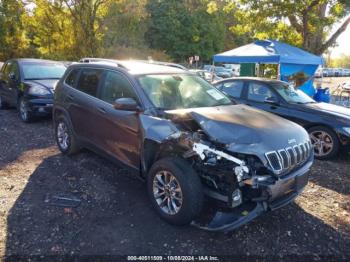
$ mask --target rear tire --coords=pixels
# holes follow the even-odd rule
[[[77,140],[69,123],[65,117],[64,116],[60,116],[56,119],[55,124],[55,136],[56,142],[61,152],[66,155],[70,155],[74,154],[78,152],[80,148],[79,148]]]
[[[29,123],[33,121],[34,117],[32,112],[30,111],[29,110],[23,97],[23,96],[19,98],[18,103],[18,111],[20,119],[25,123]]]
[[[147,177],[147,188],[150,199],[153,206],[162,219],[163,219],[169,223],[177,225],[185,225],[190,223],[195,217],[199,215],[203,205],[203,196],[202,185],[199,177],[190,165],[184,159],[173,157],[166,157],[154,163]]]
[[[310,135],[311,142],[314,147],[315,158],[319,159],[320,160],[326,160],[330,159],[334,157],[338,154],[340,146],[340,143],[338,138],[335,132],[330,129],[330,128],[322,126],[316,126],[309,129],[308,128],[309,137]]]

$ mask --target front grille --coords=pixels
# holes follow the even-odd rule
[[[312,152],[312,146],[310,141],[296,145],[292,147],[287,148],[269,152],[265,154],[266,157],[270,166],[275,173],[278,174],[284,173],[284,171],[290,170],[299,165],[303,164],[310,156]]]

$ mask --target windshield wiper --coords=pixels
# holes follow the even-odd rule
[[[27,81],[40,80],[58,80],[61,78],[55,77],[50,77],[46,78],[26,78],[23,80]]]
[[[312,101],[308,102],[295,102],[298,104],[306,104],[317,103],[315,101]]]

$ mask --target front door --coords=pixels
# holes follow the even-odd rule
[[[118,110],[113,107],[115,100],[122,98],[132,98],[138,101],[137,96],[129,79],[122,72],[116,71],[106,71],[103,84],[101,85],[98,96],[100,101],[96,104],[98,117],[98,121],[97,122],[100,128],[96,129],[96,136],[98,141],[99,147],[101,147],[111,155],[124,163],[137,169],[140,169],[140,149],[141,141],[139,117],[137,112],[133,111]]]
[[[267,85],[263,83],[255,82],[249,82],[247,87],[246,100],[246,104],[257,108],[266,111],[276,114],[279,114],[280,107],[279,102],[280,102],[278,97],[272,89]],[[277,102],[275,103],[269,103],[267,102],[268,100],[273,101]]]

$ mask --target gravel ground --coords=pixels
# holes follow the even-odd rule
[[[306,189],[294,203],[279,210],[265,214],[247,225],[227,234],[206,232],[190,226],[176,227],[163,222],[152,209],[148,200],[144,184],[135,176],[90,152],[83,152],[72,157],[61,156],[54,142],[51,120],[45,119],[28,125],[20,122],[14,110],[0,111],[0,257],[33,255],[47,256],[52,255],[190,255],[250,255],[298,258],[331,259],[350,259],[350,155],[339,156],[336,160],[322,162],[316,161],[312,169],[310,181]],[[58,195],[75,197],[81,200],[79,207],[63,207],[52,204],[52,198]]]

